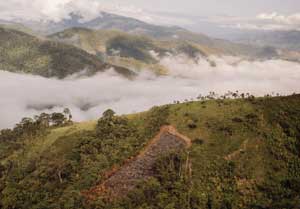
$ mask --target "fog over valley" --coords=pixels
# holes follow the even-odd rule
[[[95,119],[99,118],[102,112],[108,108],[112,108],[119,114],[132,113],[146,110],[155,105],[172,103],[176,100],[183,101],[186,99],[194,99],[200,94],[205,95],[212,91],[222,94],[228,91],[233,91],[248,92],[260,97],[265,94],[275,93],[286,94],[299,93],[300,85],[300,64],[281,60],[255,61],[244,61],[237,57],[209,57],[210,62],[205,59],[200,59],[196,62],[183,56],[170,57],[172,56],[161,59],[160,63],[172,70],[165,76],[157,76],[146,69],[139,72],[135,79],[130,80],[121,76],[110,69],[108,71],[99,73],[91,77],[85,77],[81,75],[73,75],[61,80],[54,78],[46,78],[37,76],[0,71],[0,116],[0,128],[6,128],[13,127],[22,117],[33,116],[42,112],[62,111],[66,107],[70,108],[75,121],[81,121]],[[217,66],[211,65],[212,60]]]

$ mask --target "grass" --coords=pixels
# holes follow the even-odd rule
[[[100,56],[103,59],[114,65],[136,70],[141,70],[148,69],[160,75],[166,75],[170,69],[164,66],[160,65],[158,61],[151,55],[149,51],[154,51],[159,54],[159,57],[163,57],[167,53],[176,55],[177,54],[184,54],[193,59],[200,55],[206,57],[211,53],[211,49],[201,45],[194,43],[177,40],[162,40],[152,39],[142,35],[135,35],[115,30],[94,30],[82,28],[71,28],[49,36],[49,39],[65,43],[70,44],[84,50],[89,53]],[[111,49],[118,50],[120,54],[117,56],[111,52]]]
[[[45,77],[54,77],[63,78],[69,75],[80,72],[84,69],[88,69],[88,74],[93,74],[97,72],[106,70],[113,66],[106,63],[97,56],[89,53],[81,49],[68,44],[60,43],[43,39],[12,29],[0,27],[0,68],[7,71],[14,72],[20,72],[44,76]],[[116,70],[121,74],[125,76],[132,71],[116,67]]]

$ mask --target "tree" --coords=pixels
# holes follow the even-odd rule
[[[105,118],[112,118],[115,114],[115,112],[113,110],[109,109],[107,110],[104,112],[103,111],[102,117]]]
[[[128,123],[128,119],[126,117],[122,117],[114,116],[115,112],[113,110],[109,109],[104,112],[102,117],[98,120],[96,131],[97,131],[97,136],[99,137],[108,139],[108,138],[112,139],[119,138],[123,138],[129,136],[133,131]]]
[[[37,121],[41,126],[45,127],[49,127],[50,125],[50,115],[46,113],[41,113],[40,116],[39,115]]]
[[[63,115],[65,114],[59,113],[52,113],[51,116],[51,122],[56,126],[60,126],[64,124],[66,120],[65,116]]]
[[[72,119],[72,115],[71,112],[69,108],[65,108],[63,111],[63,113],[64,113],[66,118],[68,118],[69,123]]]

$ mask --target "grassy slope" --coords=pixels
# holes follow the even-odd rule
[[[88,52],[94,54],[101,52],[105,54],[108,43],[112,42],[113,45],[115,39],[119,40],[121,39],[126,40],[129,42],[140,49],[141,43],[144,50],[145,49],[149,48],[152,50],[157,50],[158,53],[160,51],[158,50],[169,51],[187,42],[180,40],[168,40],[160,41],[156,39],[152,39],[147,36],[143,35],[137,35],[131,34],[117,30],[95,30],[83,28],[72,28],[47,36],[51,39],[71,44],[83,49]],[[213,52],[217,52],[207,47],[203,47],[200,45],[196,45],[196,48],[206,54],[210,54]],[[133,42],[135,39],[136,43]]]
[[[199,102],[171,105],[168,109],[168,114],[153,111],[128,116],[130,127],[134,127],[133,135],[118,139],[104,140],[94,136],[95,121],[84,123],[75,124],[69,127],[54,129],[45,137],[27,142],[23,151],[8,157],[11,161],[19,164],[9,180],[5,180],[7,187],[2,192],[4,204],[9,205],[20,203],[24,207],[38,208],[49,207],[72,208],[82,204],[82,197],[79,192],[91,187],[104,178],[103,174],[113,166],[121,165],[123,161],[129,157],[134,156],[157,131],[161,123],[169,123],[174,126],[182,133],[194,140],[191,149],[189,150],[192,163],[192,205],[202,208],[208,208],[210,204],[214,209],[229,205],[233,208],[295,208],[298,203],[296,195],[299,188],[290,186],[293,181],[295,186],[300,180],[299,138],[300,134],[299,119],[300,105],[300,95],[296,96],[258,99],[253,101],[247,100],[230,100]],[[172,203],[174,195],[167,192],[161,194],[160,190],[155,192],[149,197],[141,196],[141,192],[135,193],[136,198],[127,200],[121,208],[136,208],[141,207],[160,208],[159,203],[165,207]],[[23,198],[28,205],[13,195],[17,191],[25,191]],[[56,172],[61,169],[63,173],[63,182],[59,182]],[[20,181],[19,186],[12,186],[11,179]],[[28,174],[24,177],[18,176],[18,169]],[[171,196],[166,199],[162,199],[162,194]],[[103,205],[99,203],[97,207],[113,207]],[[26,185],[34,185],[30,190]],[[33,161],[34,168],[29,169]]]
[[[49,77],[54,77],[63,78],[67,76],[81,71],[86,69],[91,74],[96,72],[105,70],[111,66],[103,62],[99,58],[73,46],[51,41],[47,41],[19,31],[7,28],[0,28],[0,69],[15,72],[20,72],[34,74]],[[130,71],[126,69],[118,68],[118,72],[122,73],[126,76],[130,75]]]
[[[218,52],[211,48],[197,44],[180,40],[159,40],[151,39],[146,36],[140,35],[134,35],[115,30],[94,30],[82,28],[72,28],[49,36],[50,39],[73,45],[84,50],[89,53],[96,55],[115,65],[137,70],[148,69],[163,74],[168,70],[157,62],[149,52],[150,51],[154,51],[162,57],[166,52],[173,54],[183,53],[192,58],[195,58],[199,53],[205,57],[210,54],[214,54]],[[111,49],[117,50],[120,52],[118,56],[113,55]]]

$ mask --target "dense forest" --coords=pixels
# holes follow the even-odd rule
[[[42,114],[33,118],[25,118],[12,129],[2,130],[0,136],[0,208],[8,209],[73,208],[191,208],[223,209],[236,208],[299,208],[300,202],[300,95],[257,98],[234,93],[235,99],[207,97],[199,97],[199,101],[189,101],[153,108],[149,111],[137,114],[117,116],[112,109],[105,111],[98,121],[79,123],[72,122],[72,114],[68,108],[62,113]],[[179,152],[170,150],[162,153],[152,167],[153,175],[145,181],[141,181],[123,198],[106,198],[100,195],[94,195],[94,199],[86,198],[92,188],[107,179],[107,173],[114,169],[121,168],[127,161],[141,152],[147,144],[159,131],[163,125],[173,125],[179,132],[192,139],[192,146]],[[188,163],[189,168],[187,173],[186,167]]]

